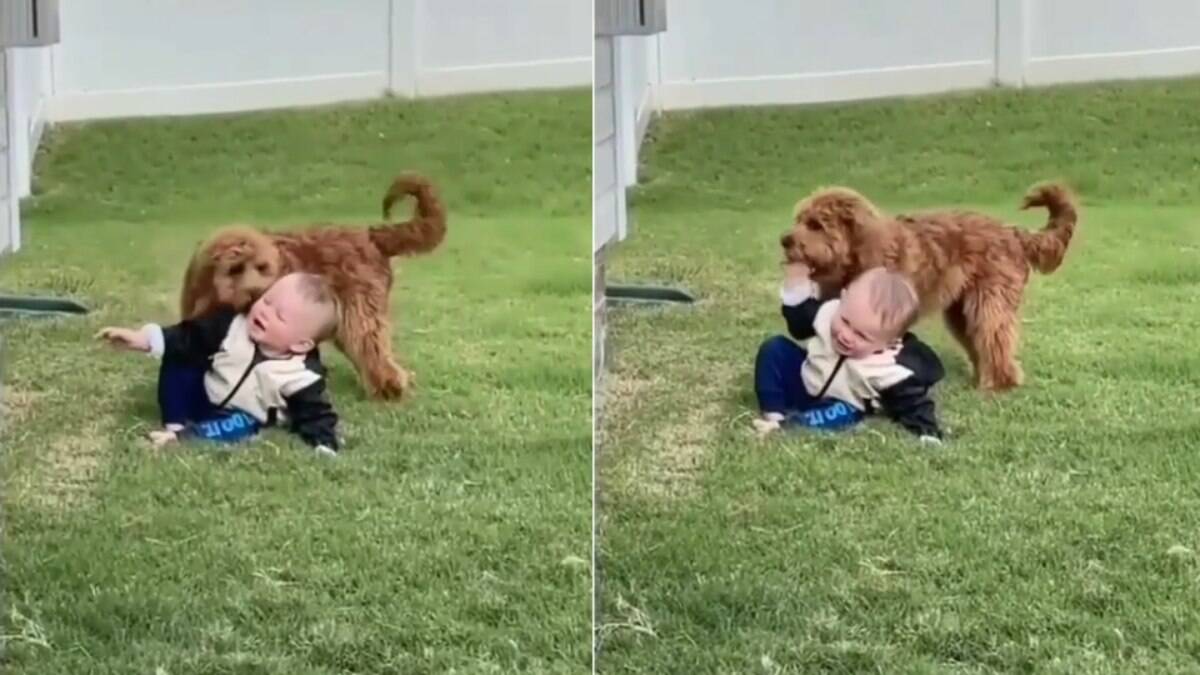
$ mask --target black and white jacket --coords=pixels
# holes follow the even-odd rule
[[[839,299],[822,300],[817,298],[815,284],[806,284],[798,288],[785,289],[781,292],[782,310],[790,335],[805,346],[807,354],[801,375],[807,392],[814,397],[831,397],[845,402],[869,414],[881,412],[914,434],[923,437],[930,436],[940,439],[942,435],[937,421],[935,405],[929,395],[931,387],[944,377],[944,369],[935,352],[911,333],[906,333],[892,346],[862,358],[852,359],[839,354],[835,349],[831,333],[832,321],[840,303]]]
[[[323,367],[316,349],[308,354],[279,358],[266,356],[248,335],[246,315],[224,310],[206,317],[189,320],[165,328],[152,323],[143,328],[151,345],[151,354],[173,362],[192,364],[206,369],[204,383],[209,400],[219,407],[240,409],[268,427],[275,424],[287,427],[310,445],[335,451],[339,448],[336,433],[338,418],[327,396]]]

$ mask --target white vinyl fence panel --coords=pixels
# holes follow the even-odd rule
[[[24,197],[30,195],[32,184],[32,165],[46,122],[46,111],[51,95],[52,78],[50,47],[37,47],[33,48],[19,48],[7,50],[7,63],[10,99],[8,104],[10,131],[10,140],[13,156],[13,188],[17,197]]]
[[[30,194],[32,164],[44,126],[44,111],[50,88],[49,53],[47,48],[0,49],[0,252],[20,249],[21,235],[19,213],[19,199]]]
[[[325,103],[378,97],[389,91],[405,97],[585,85],[591,83],[591,0],[202,0],[61,0],[61,43],[52,48],[54,92],[48,111],[52,121],[126,116],[192,114]]]
[[[635,77],[648,79],[656,109],[678,109],[716,106],[803,103],[928,93],[1001,84],[1019,85],[1200,74],[1200,3],[1195,0],[956,0],[909,0],[905,2],[854,0],[836,3],[819,0],[669,0],[667,32],[648,38],[648,47],[630,48],[656,56]]]
[[[817,1],[759,0],[755,2],[720,2],[702,0],[668,3],[668,29],[660,38],[661,64],[660,99],[664,108],[767,103],[798,103],[892,95],[986,85],[991,81],[995,38],[995,0],[909,0],[905,2],[856,1],[835,3]]]
[[[592,78],[592,5],[590,0],[510,0],[501,2],[472,0],[430,0],[423,5],[422,29],[416,37],[420,45],[417,94],[451,94],[464,92],[528,88],[534,84],[543,88],[588,85]]]
[[[1046,84],[1104,79],[1177,76],[1200,72],[1200,3],[1193,0],[1153,0],[1139,3],[1132,0],[1108,0],[1104,2],[1092,2],[1088,0],[1028,0],[1028,34],[1029,56],[1025,81],[1031,84]]]

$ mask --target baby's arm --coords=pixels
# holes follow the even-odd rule
[[[944,377],[944,368],[936,353],[927,345],[912,335],[906,335],[902,341],[903,345],[897,357],[897,362],[911,373],[908,377],[886,388],[879,387],[881,405],[889,417],[925,441],[940,443],[942,433],[937,420],[935,404],[930,397],[931,388]]]
[[[815,333],[813,325],[822,302],[818,299],[816,286],[809,276],[809,269],[801,263],[786,263],[785,268],[785,276],[780,295],[782,303],[782,313],[787,324],[789,333],[794,339],[801,340],[811,338]]]
[[[928,438],[940,442],[942,435],[937,419],[935,404],[929,396],[929,387],[915,378],[909,378],[880,393],[880,404],[888,417],[924,441]]]
[[[336,433],[338,417],[327,395],[323,378],[285,398],[291,423],[291,430],[302,438],[306,443],[320,451],[324,450],[334,454],[340,448]]]
[[[151,351],[150,337],[144,330],[115,327],[107,327],[100,330],[95,337],[109,342],[112,346],[128,350],[147,352]]]
[[[155,324],[149,324],[142,329],[149,334],[152,346],[151,353],[170,360],[207,363],[208,358],[219,351],[233,321],[239,315],[231,310],[222,310],[200,318],[181,321],[173,326],[161,327]]]
[[[129,350],[154,353],[153,337],[153,331],[145,327],[141,329],[134,329],[115,327],[106,327],[97,333],[96,338],[107,340],[112,346]],[[154,447],[159,448],[176,441],[178,437],[178,433],[183,427],[177,424],[168,424],[162,429],[149,431],[149,438]]]
[[[166,327],[151,323],[138,329],[107,327],[97,333],[96,338],[107,340],[113,346],[133,351],[147,352],[154,356],[169,356],[174,359],[202,362],[219,350],[231,323],[236,314],[231,311],[223,311],[203,318],[183,321],[175,325]]]

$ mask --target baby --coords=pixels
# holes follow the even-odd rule
[[[117,347],[146,352],[162,359],[157,390],[164,429],[149,434],[156,447],[173,441],[185,433],[211,440],[229,442],[249,437],[265,426],[285,425],[323,455],[335,456],[339,445],[336,432],[338,418],[327,397],[323,370],[316,345],[333,334],[337,324],[337,306],[327,282],[318,275],[296,273],[280,277],[245,314],[223,309],[208,316],[167,327],[149,324],[139,329],[105,328],[97,335]]]
[[[790,262],[781,294],[782,310],[791,337],[802,342],[802,346],[783,336],[770,337],[760,348],[756,360],[755,387],[762,418],[754,420],[755,430],[764,435],[788,425],[827,429],[848,428],[873,412],[882,412],[925,442],[939,443],[942,436],[928,391],[944,376],[943,366],[934,351],[907,331],[917,319],[920,302],[913,286],[903,275],[880,268],[869,269],[844,288],[840,299],[820,300],[805,265]]]

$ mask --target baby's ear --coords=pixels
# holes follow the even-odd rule
[[[313,350],[315,346],[314,340],[310,339],[303,339],[291,344],[290,351],[295,354],[305,354]]]

